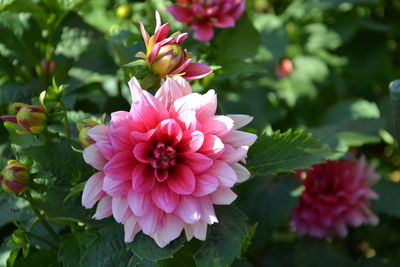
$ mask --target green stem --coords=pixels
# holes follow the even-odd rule
[[[57,246],[53,244],[49,241],[46,239],[42,237],[37,235],[30,232],[27,232],[27,235],[33,238],[46,244],[50,247],[53,248],[57,248]]]
[[[44,217],[40,212],[35,205],[34,201],[29,191],[25,193],[26,200],[29,202],[31,208],[36,215],[37,217],[44,227],[48,232],[54,241],[58,242],[59,238],[59,237]]]

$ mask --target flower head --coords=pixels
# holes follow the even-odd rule
[[[350,160],[344,159],[336,161],[327,161],[326,163],[314,165],[310,171],[299,171],[297,175],[302,178],[306,177],[304,181],[304,191],[301,196],[299,205],[294,209],[292,219],[292,225],[295,231],[303,235],[305,234],[316,237],[324,237],[337,235],[343,237],[347,235],[349,226],[357,227],[363,224],[377,225],[378,219],[368,207],[369,200],[378,198],[378,195],[369,187],[379,179],[379,175],[375,171],[367,162],[363,156],[359,160]]]
[[[162,24],[161,26],[161,19],[159,13],[156,11],[156,26],[154,35],[150,37],[144,27],[143,23],[141,21],[140,24],[141,31],[146,47],[146,53],[140,52],[136,55],[144,59],[145,59],[148,66],[152,71],[162,77],[179,75],[188,80],[193,80],[202,78],[212,72],[211,68],[208,65],[199,63],[192,63],[192,60],[186,49],[183,49],[181,45],[183,41],[187,38],[188,34],[176,32],[168,37],[170,27],[168,23]]]
[[[194,38],[201,41],[206,42],[210,41],[214,35],[214,28],[231,28],[235,26],[236,20],[240,18],[245,9],[246,0],[213,0],[209,1],[201,0],[177,0],[175,5],[167,7],[168,10],[175,19],[181,22],[186,23],[194,30]]]
[[[4,191],[14,193],[18,193],[22,192],[27,188],[30,177],[29,172],[27,166],[15,160],[9,160],[6,167],[2,170],[0,178],[2,183],[2,187]]]
[[[33,134],[38,134],[42,132],[46,127],[47,115],[45,110],[43,107],[34,105],[29,105],[22,103],[15,103],[11,105],[11,108],[17,112],[16,116],[1,116],[0,119],[4,121],[8,121],[17,124],[23,128],[27,132]]]
[[[95,142],[84,150],[83,155],[86,162],[98,170],[87,182],[83,191],[82,204],[87,208],[91,208],[98,202],[94,219],[100,219],[113,215],[116,221],[124,225],[126,242],[131,242],[138,231],[150,236],[162,247],[178,237],[184,229],[188,239],[195,237],[203,241],[206,237],[207,225],[218,222],[213,205],[228,205],[237,198],[231,187],[236,183],[249,179],[250,173],[240,162],[245,160],[249,146],[255,142],[256,135],[237,130],[249,123],[252,118],[246,115],[215,115],[217,104],[216,94],[212,89],[203,95],[193,92],[189,84],[182,77],[168,78],[154,96],[141,89],[135,77],[129,83],[132,96],[131,111],[118,111],[111,114],[110,126],[99,125],[89,129],[88,134]]]

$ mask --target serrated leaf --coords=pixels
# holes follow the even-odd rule
[[[300,131],[295,131],[289,130],[283,134],[277,131],[269,135],[260,135],[256,142],[251,148],[247,160],[247,168],[249,169],[253,176],[263,176],[271,174],[276,174],[280,172],[291,172],[301,168],[307,168],[317,163],[323,162],[328,157],[334,153],[329,146],[312,137],[310,134],[306,134]]]
[[[79,265],[80,253],[80,249],[78,235],[74,234],[68,234],[63,237],[59,246],[58,257],[58,259],[62,262],[63,266],[64,267],[78,267]]]
[[[159,260],[171,258],[173,254],[183,247],[185,240],[184,234],[177,239],[171,242],[170,244],[163,248],[161,248],[155,243],[153,239],[142,233],[139,233],[135,238],[133,242],[129,243],[127,246],[132,252],[142,260],[147,259],[153,261],[157,261]]]
[[[395,217],[400,218],[400,183],[391,182],[386,180],[382,180],[374,186],[374,190],[376,191],[380,198],[372,203],[373,207],[376,211],[390,215]]]
[[[218,267],[229,266],[233,263],[235,259],[241,256],[241,252],[242,246],[246,239],[247,233],[246,216],[238,209],[232,206],[220,207],[216,207],[216,214],[220,222],[209,227],[209,232],[206,240],[194,256],[197,267]]]
[[[121,225],[113,224],[113,225],[99,229],[99,234],[96,240],[86,247],[86,251],[81,252],[82,257],[81,258],[80,263],[82,267],[126,267],[128,263],[132,256],[132,253],[127,250],[125,244],[123,240],[124,233]]]
[[[307,238],[303,239],[296,245],[294,258],[297,267],[336,267],[340,266],[353,267],[358,265],[350,259],[338,253],[331,248],[325,241],[313,239]]]

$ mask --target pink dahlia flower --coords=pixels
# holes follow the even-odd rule
[[[162,77],[178,75],[181,76],[187,80],[193,80],[203,78],[213,71],[208,65],[200,63],[193,63],[186,49],[183,49],[181,45],[188,35],[187,33],[181,33],[177,32],[168,37],[170,28],[169,23],[161,24],[161,19],[159,13],[156,11],[156,26],[154,35],[150,37],[144,27],[143,23],[141,21],[140,24],[141,31],[146,47],[146,53],[142,52],[138,52],[137,56],[145,59],[148,66],[152,71]]]
[[[131,111],[112,112],[110,126],[102,125],[95,126],[89,130],[88,135],[96,142],[84,149],[83,156],[85,161],[99,171],[87,180],[81,201],[84,207],[91,208],[98,202],[93,218],[100,219],[113,215],[115,220],[124,225],[125,235],[125,242],[131,242],[139,231],[152,237],[159,246],[163,247],[176,238],[184,231],[188,240],[194,237],[201,240],[206,238],[207,225],[218,222],[213,205],[229,205],[237,197],[230,187],[249,178],[250,173],[240,162],[244,162],[249,146],[256,141],[256,135],[237,130],[253,120],[249,115],[215,115],[217,104],[216,94],[212,89],[203,95],[193,92],[189,84],[182,77],[168,78],[154,96],[141,89],[135,77],[129,83],[132,96]]]
[[[201,0],[177,0],[175,5],[167,7],[168,10],[175,19],[181,22],[186,23],[194,30],[194,38],[200,41],[207,42],[213,38],[214,34],[214,28],[231,28],[235,26],[235,23],[241,16],[245,10],[246,0],[213,0],[209,1]]]
[[[376,182],[379,178],[373,167],[368,164],[364,156],[357,160],[350,160],[344,159],[336,161],[327,161],[326,163],[314,165],[310,171],[298,171],[298,177],[305,178],[304,183],[304,191],[301,196],[299,204],[294,210],[292,216],[292,225],[295,231],[302,235],[308,235],[316,237],[325,237],[337,235],[344,238],[348,232],[348,226],[358,227],[363,224],[369,224],[374,225],[378,224],[378,219],[371,211],[368,206],[370,200],[379,198],[377,193],[370,188],[370,185]]]

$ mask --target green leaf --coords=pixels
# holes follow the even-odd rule
[[[21,198],[19,198],[12,194],[4,192],[0,192],[0,227],[14,220],[17,221],[25,221],[29,220],[34,217],[34,216],[29,206],[28,202]]]
[[[357,265],[348,258],[338,253],[331,248],[325,241],[321,240],[311,239],[305,238],[298,243],[295,249],[295,254],[294,256],[297,267],[336,267],[341,266],[352,267]]]
[[[374,186],[374,190],[378,193],[379,199],[373,202],[373,207],[376,211],[390,215],[395,217],[400,218],[400,183],[391,182],[386,180],[382,180]]]
[[[246,222],[247,220],[246,216],[239,210],[232,206],[221,207],[219,205],[216,209],[216,213],[220,222],[211,226],[210,226],[208,235],[206,240],[194,256],[197,267],[216,267],[229,266],[233,263],[235,259],[241,256],[241,251],[243,243],[245,242],[248,230]]]
[[[25,267],[42,266],[61,267],[61,263],[57,261],[57,255],[56,251],[52,251],[43,250],[29,254],[26,258],[21,257],[17,259],[13,267]]]
[[[36,146],[40,146],[44,144],[44,140],[43,136],[38,136],[27,133],[24,133],[24,129],[17,124],[16,124],[9,122],[5,122],[4,125],[7,130],[9,134],[9,139],[11,143],[19,146],[22,148],[27,148]]]
[[[264,135],[259,136],[257,141],[251,148],[247,160],[247,168],[249,169],[253,176],[259,176],[271,174],[276,174],[280,172],[291,172],[301,168],[307,168],[317,163],[323,162],[327,157],[331,156],[333,152],[328,145],[322,143],[318,140],[313,138],[310,134],[306,134],[300,131],[289,130],[283,134],[277,131],[269,135]]]
[[[164,259],[172,258],[173,254],[183,247],[185,240],[184,234],[177,239],[171,242],[170,244],[163,248],[161,248],[155,243],[153,239],[142,233],[139,233],[135,238],[133,242],[129,243],[127,246],[135,255],[141,259],[147,259],[152,261],[156,261]]]
[[[133,254],[127,250],[125,244],[123,240],[124,233],[121,225],[114,224],[100,229],[98,237],[92,243],[87,245],[85,250],[82,254],[81,258],[80,263],[82,267],[126,267],[129,261]]]
[[[58,255],[58,259],[62,262],[63,266],[64,267],[75,267],[79,266],[80,255],[80,251],[79,236],[75,234],[68,234],[63,237],[59,247]]]

